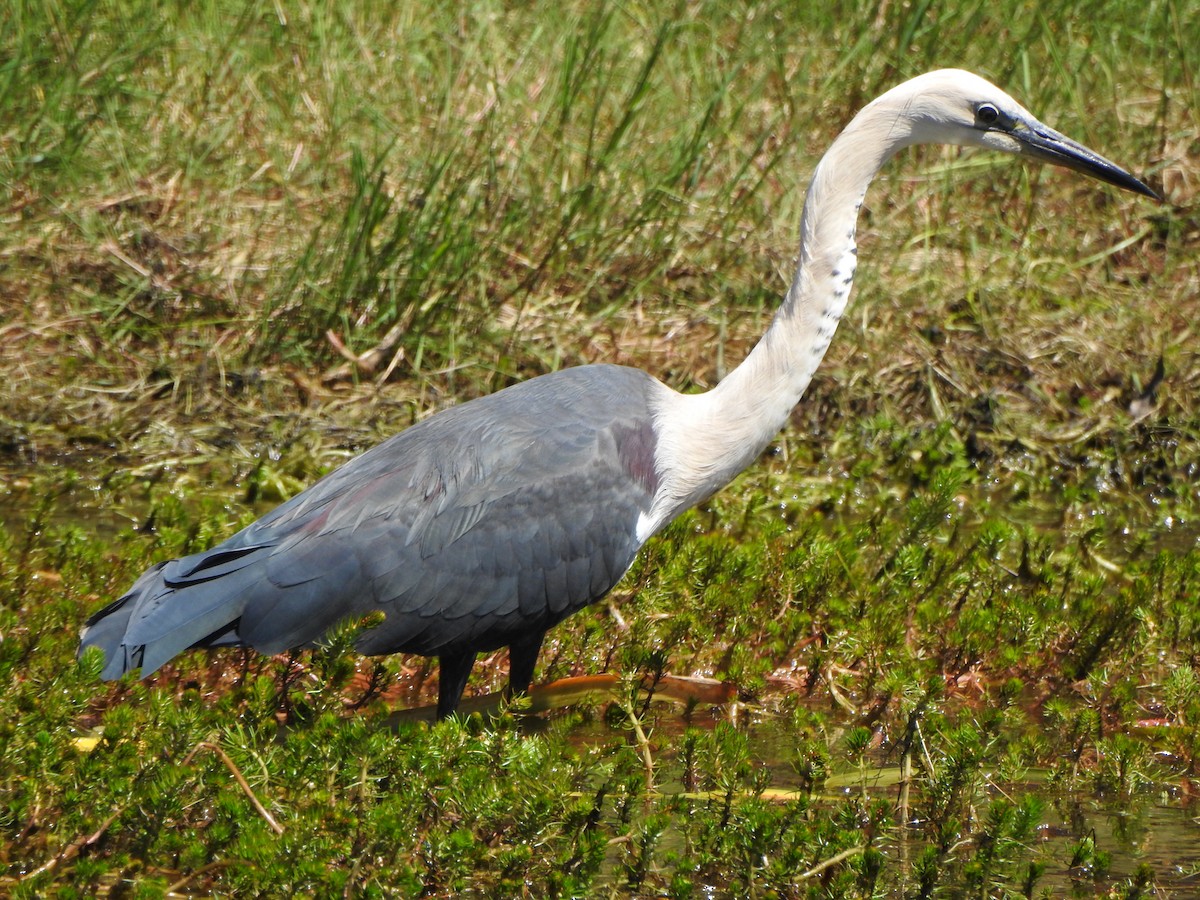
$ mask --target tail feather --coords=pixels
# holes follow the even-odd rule
[[[208,567],[197,556],[162,563],[144,573],[127,593],[90,617],[81,633],[80,654],[93,645],[106,654],[101,677],[112,681],[139,667],[144,678],[178,654],[192,647],[242,644],[237,627],[244,609],[259,586],[252,567],[246,570],[253,555],[223,553]],[[234,558],[242,564],[235,567]]]
[[[87,621],[80,634],[79,657],[90,647],[98,647],[104,652],[105,664],[101,674],[104,679],[111,680],[119,678],[132,667],[123,647],[124,637],[133,606],[128,593],[91,616]]]
[[[210,551],[159,564],[142,575],[127,593],[89,618],[81,634],[80,653],[92,645],[104,650],[106,661],[101,677],[111,681],[138,667],[145,678],[179,653],[191,648],[218,646],[249,646],[268,654],[313,643],[343,619],[375,609],[371,592],[359,588],[359,561],[350,549],[309,562],[296,550],[302,538],[285,545],[255,541],[237,546],[245,531]]]

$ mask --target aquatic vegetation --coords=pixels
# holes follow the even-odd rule
[[[732,893],[805,894],[810,881],[832,896],[858,897],[905,889],[920,897],[953,885],[970,896],[1000,885],[1037,887],[1074,873],[1112,881],[1115,841],[1089,849],[1085,818],[1052,826],[1082,836],[1048,854],[1032,836],[1058,819],[1047,798],[1080,792],[1138,806],[1188,783],[1195,749],[1195,675],[1172,646],[1195,621],[1179,620],[1179,593],[1200,576],[1200,552],[1146,552],[1098,565],[1074,533],[1050,534],[979,513],[969,523],[954,502],[979,490],[961,475],[936,474],[899,505],[885,490],[889,469],[859,475],[855,514],[799,529],[771,516],[689,516],[654,545],[613,614],[602,609],[561,630],[544,666],[547,675],[615,670],[629,674],[530,731],[514,713],[428,725],[387,716],[397,697],[430,698],[421,665],[360,659],[350,651],[351,627],[322,649],[272,660],[230,652],[189,654],[149,681],[100,686],[94,654],[75,662],[73,622],[158,553],[180,553],[229,526],[230,506],[166,502],[155,533],[96,537],[54,511],[79,476],[43,480],[24,524],[1,531],[0,664],[0,822],[8,846],[6,889],[33,896],[51,884],[85,893],[133,883],[151,894],[176,884],[225,892],[501,892],[524,890],[559,896],[605,891],[693,896],[704,883]],[[653,703],[654,685],[665,673],[709,675],[735,686],[740,695],[725,708],[678,702]],[[735,495],[749,507],[765,500],[750,488]],[[745,521],[735,535],[719,523]]]

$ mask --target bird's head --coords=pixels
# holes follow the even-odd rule
[[[943,69],[922,75],[905,82],[880,97],[873,104],[886,104],[897,111],[896,123],[907,130],[905,144],[942,143],[983,147],[1069,168],[1124,189],[1159,199],[1158,195],[1141,181],[1104,157],[1042,123],[1008,94],[983,78],[963,70]]]

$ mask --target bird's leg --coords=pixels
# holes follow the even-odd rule
[[[505,693],[508,700],[515,696],[528,693],[537,660],[546,632],[542,631],[533,634],[522,640],[514,641],[510,646],[510,674],[509,683]]]
[[[455,651],[442,654],[439,658],[439,689],[437,709],[437,720],[444,720],[456,711],[459,704],[476,657],[475,651]]]

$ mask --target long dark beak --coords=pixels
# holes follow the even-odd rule
[[[1008,133],[1020,143],[1024,154],[1039,160],[1078,171],[1084,174],[1113,185],[1161,201],[1162,197],[1133,175],[1086,147],[1040,123],[1036,123],[1030,127],[1017,126]]]

